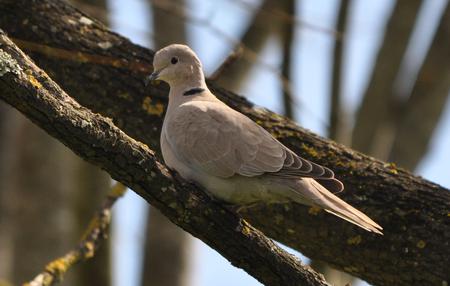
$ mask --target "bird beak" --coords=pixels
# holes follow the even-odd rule
[[[155,71],[149,76],[145,79],[145,86],[147,86],[150,82],[154,82],[154,81],[158,80],[158,77],[161,70],[156,70],[158,71]]]

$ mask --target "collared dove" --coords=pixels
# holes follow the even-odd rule
[[[169,102],[162,129],[160,141],[164,162],[171,168],[177,171],[183,178],[197,182],[207,190],[213,197],[235,205],[247,205],[259,202],[284,202],[291,201],[310,206],[317,206],[368,231],[381,234],[382,227],[360,211],[351,206],[333,194],[343,190],[343,184],[335,178],[331,170],[302,158],[281,143],[268,132],[246,116],[232,109],[215,97],[206,85],[201,63],[197,56],[187,45],[172,44],[155,53],[153,64],[154,71],[147,80],[161,80],[170,84]]]

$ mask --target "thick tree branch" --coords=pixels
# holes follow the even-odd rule
[[[243,219],[212,201],[192,184],[188,184],[179,177],[170,173],[155,157],[155,153],[146,146],[128,136],[115,126],[112,122],[80,105],[55,84],[46,73],[33,64],[4,34],[0,33],[0,98],[24,113],[27,117],[71,149],[81,157],[103,168],[115,179],[130,187],[150,203],[159,209],[173,222],[214,248],[236,266],[242,268],[266,285],[328,285],[321,276],[284,251]]]
[[[450,245],[450,192],[446,189],[399,169],[317,136],[299,127],[292,122],[268,111],[253,108],[250,103],[210,82],[210,87],[217,96],[234,108],[248,115],[255,120],[300,155],[331,168],[344,183],[347,189],[338,195],[365,212],[384,227],[385,237],[371,235],[333,217],[295,204],[265,206],[249,209],[244,215],[249,221],[274,239],[303,252],[307,256],[327,262],[340,269],[378,285],[439,285],[450,282]],[[32,57],[57,81],[82,104],[97,112],[113,119],[115,123],[133,137],[145,143],[155,150],[159,148],[159,133],[164,109],[167,103],[167,85],[144,89],[142,83],[146,75],[139,71],[146,71],[152,60],[152,52],[136,45],[107,29],[95,21],[86,21],[86,16],[61,1],[49,0],[31,1],[0,0],[0,25],[13,37],[65,51],[60,59],[58,54],[31,52]],[[79,52],[89,55],[98,62],[80,61]],[[70,53],[75,59],[67,58]]]

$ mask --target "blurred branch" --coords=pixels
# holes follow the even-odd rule
[[[290,52],[284,53],[283,53],[283,61],[281,69],[272,66],[260,60],[260,53],[267,42],[271,35],[281,35],[280,41],[283,48],[283,52],[288,48],[284,46],[292,35],[294,27],[292,21],[285,21],[287,16],[293,17],[294,5],[293,0],[285,0],[281,1],[275,0],[264,0],[261,6],[257,9],[253,18],[240,40],[233,39],[230,43],[234,45],[234,50],[242,50],[242,57],[238,60],[234,61],[225,68],[216,82],[220,85],[225,86],[232,91],[237,92],[248,77],[250,70],[256,66],[262,67],[275,75],[281,83],[282,88],[283,98],[287,100],[284,104],[285,110],[292,115],[292,105],[299,106],[298,100],[293,93],[290,80],[287,76],[287,70],[291,68],[286,64],[290,64]],[[306,106],[302,104],[302,109]]]
[[[291,72],[292,74],[291,65],[294,41],[293,41],[295,29],[293,22],[283,23],[281,29],[282,56],[282,76],[289,82],[291,82]],[[293,119],[294,115],[293,102],[293,94],[291,89],[291,85],[286,86],[282,85],[282,98],[284,109],[284,115],[289,118]],[[285,12],[289,15],[294,15],[295,11],[295,0],[284,0],[287,2],[284,13]]]
[[[373,70],[368,86],[364,94],[362,102],[357,113],[353,135],[353,146],[356,150],[373,155],[378,158],[384,158],[390,146],[386,139],[381,133],[382,124],[388,113],[390,99],[393,95],[393,87],[403,58],[408,45],[410,36],[413,30],[419,10],[423,0],[397,0],[393,11],[387,24],[385,35],[375,60],[375,64]],[[383,146],[382,150],[376,149],[379,145]]]
[[[329,118],[329,128],[328,137],[333,140],[340,142],[342,142],[341,138],[343,131],[343,119],[341,103],[341,85],[343,81],[343,77],[342,64],[344,56],[344,48],[343,50],[344,42],[340,39],[336,39],[334,43],[333,59],[331,96]],[[350,5],[350,0],[341,0],[338,11],[336,29],[339,33],[344,34],[347,26],[349,5]]]
[[[107,8],[107,0],[70,0],[70,1],[74,6],[88,14],[93,17],[100,20],[100,21],[106,25],[109,23],[109,16],[110,18],[109,12]]]
[[[185,13],[186,9],[186,5],[185,0],[148,0],[148,1],[152,8],[151,10],[152,14],[154,42],[155,44],[155,51],[170,44],[178,43],[181,44],[187,44],[185,23],[186,17]],[[171,7],[170,11],[166,7]],[[173,17],[175,13],[178,17]]]
[[[290,25],[320,33],[327,34],[338,39],[342,37],[342,34],[337,30],[327,28],[316,25],[302,20],[293,13],[283,10],[274,10],[268,9],[263,5],[259,7],[250,3],[246,1],[238,0],[228,0],[231,2],[241,7],[246,10],[260,13],[265,14],[266,19],[271,19],[275,18],[280,21],[282,21]]]
[[[241,57],[243,53],[243,49],[239,46],[238,49],[230,53],[221,64],[208,78],[209,80],[213,81],[217,81],[229,67],[233,64]]]
[[[242,50],[242,56],[241,60],[235,62],[227,67],[222,74],[218,81],[220,85],[224,86],[233,91],[237,92],[246,80],[250,70],[255,62],[260,62],[258,56],[272,33],[274,29],[280,28],[280,21],[268,21],[266,13],[262,12],[268,9],[278,9],[289,1],[265,0],[262,3],[261,8],[256,11],[254,16],[240,40],[235,40],[233,44],[234,46],[233,50]],[[274,72],[279,73],[278,69],[274,69]]]
[[[309,211],[306,207],[295,204],[259,206],[242,213],[246,219],[254,224],[268,235],[314,259],[325,261],[340,269],[378,285],[405,285],[424,284],[437,285],[450,280],[448,269],[450,262],[450,248],[446,247],[450,238],[448,211],[450,207],[450,192],[446,189],[389,164],[384,163],[306,131],[283,117],[263,109],[254,108],[251,103],[212,82],[207,83],[214,94],[233,108],[249,116],[298,154],[334,170],[336,176],[344,182],[346,190],[338,195],[346,201],[365,212],[384,227],[386,233],[382,238],[373,236],[333,217]],[[164,83],[154,87],[143,88],[144,74],[135,71],[103,65],[62,60],[31,52],[32,57],[56,80],[82,104],[92,110],[110,118],[128,134],[150,146],[155,150],[159,150],[159,137],[164,111],[167,105],[167,87]],[[0,19],[0,25],[14,37],[75,51],[82,50],[89,53],[119,58],[126,62],[135,62],[148,65],[152,60],[153,52],[132,43],[95,22],[88,26],[78,21],[84,15],[61,1],[47,0],[28,2],[9,0],[0,0],[0,11],[6,11]],[[166,188],[172,180],[150,181],[151,168],[130,173],[127,168],[135,159],[129,162],[122,157],[114,154],[115,162],[124,165],[124,172],[131,178],[148,179],[134,189],[139,192],[144,186],[157,188],[166,182]],[[108,40],[112,46],[106,50],[99,47],[98,43]],[[54,34],[50,31],[56,27],[64,29],[65,33]],[[189,189],[178,194],[187,196],[197,191]],[[158,192],[154,196],[162,196],[172,191]],[[202,213],[203,209],[193,208],[194,213]],[[234,237],[223,243],[231,243],[238,238]],[[30,25],[39,25],[38,29],[31,30]],[[206,230],[212,227],[208,219]],[[107,160],[100,155],[96,160]],[[226,251],[231,251],[232,246],[228,245]],[[197,229],[196,235],[204,233]],[[240,255],[249,251],[240,251]],[[68,20],[76,22],[71,25]]]
[[[427,151],[433,133],[438,123],[445,106],[450,90],[450,5],[448,2],[432,43],[409,98],[400,110],[392,110],[393,116],[392,124],[397,126],[396,134],[389,158],[390,160],[407,169],[414,170],[421,159]],[[392,104],[394,107],[399,105]]]
[[[41,70],[30,61],[2,32],[0,38],[0,98],[17,108],[35,123],[65,144],[81,157],[100,166],[110,173],[112,177],[129,186],[152,205],[158,208],[174,222],[216,249],[236,266],[242,268],[266,285],[292,285],[296,284],[321,286],[328,285],[320,275],[283,250],[241,218],[216,203],[212,202],[204,192],[186,182],[175,174],[171,174],[155,157],[155,153],[145,145],[134,140],[113,125],[112,121],[92,112],[72,99]],[[104,231],[102,225],[94,224],[83,240],[82,247],[49,264],[44,272],[35,279],[37,285],[50,285],[49,281],[59,278],[74,263],[93,255],[98,239]],[[107,218],[110,213],[103,213]]]
[[[103,203],[100,209],[91,220],[88,227],[79,244],[76,248],[63,256],[54,260],[47,264],[44,271],[39,274],[31,281],[23,285],[26,286],[47,286],[54,285],[62,280],[67,271],[74,265],[78,263],[94,257],[95,253],[107,236],[107,232],[111,219],[111,208],[118,198],[122,197],[126,190],[126,187],[120,183],[116,183]],[[0,46],[5,44],[5,40],[4,36],[0,34]]]

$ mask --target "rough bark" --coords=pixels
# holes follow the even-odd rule
[[[388,114],[390,98],[393,96],[393,87],[414,26],[418,12],[422,2],[421,0],[398,0],[391,15],[387,24],[386,31],[376,58],[372,74],[371,76],[355,121],[355,126],[353,132],[353,146],[356,150],[373,155],[378,158],[386,158],[390,145],[389,141],[383,132],[384,121]]]
[[[79,156],[105,169],[113,178],[129,187],[158,209],[174,222],[218,251],[234,265],[242,268],[265,285],[312,285],[323,286],[328,285],[321,276],[282,249],[236,214],[210,199],[208,195],[194,185],[185,181],[156,160],[155,153],[144,144],[137,141],[127,135],[113,124],[111,120],[94,113],[82,106],[64,92],[44,71],[39,68],[0,31],[0,98],[16,108],[36,124],[70,148]]]
[[[443,111],[447,100],[450,89],[450,46],[450,4],[447,4],[435,36],[413,88],[411,95],[401,110],[396,110],[398,114],[395,118],[394,124],[398,124],[396,134],[390,154],[389,160],[395,162],[400,166],[413,171],[428,150],[429,143]]]
[[[297,126],[292,122],[269,111],[253,108],[250,103],[210,82],[210,86],[213,92],[232,107],[248,115],[300,155],[331,168],[346,186],[346,190],[338,195],[370,216],[384,227],[386,234],[382,237],[372,235],[334,217],[313,211],[295,204],[266,206],[260,206],[249,210],[244,214],[247,219],[271,237],[302,252],[309,257],[325,261],[340,269],[378,285],[439,285],[450,280],[448,268],[450,256],[450,224],[447,216],[450,205],[450,194],[448,190],[393,166],[363,155],[343,146],[319,137]],[[26,3],[1,0],[0,10],[4,16],[0,20],[0,26],[7,30],[33,57],[48,72],[71,94],[82,104],[95,111],[113,119],[116,124],[131,136],[158,150],[160,129],[164,108],[167,103],[167,86],[163,85],[144,89],[142,81],[151,69],[152,52],[133,44],[116,34],[110,32],[95,21],[87,25],[83,15],[62,2],[47,0]],[[103,49],[98,43],[109,43],[109,49]],[[52,28],[65,32],[56,34],[51,32]],[[45,44],[43,48],[30,42]]]

